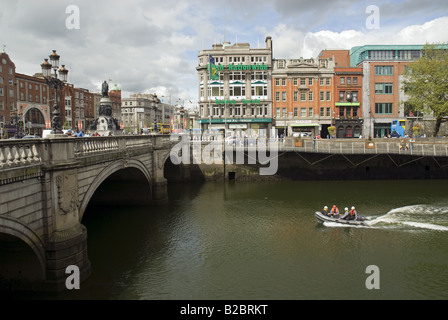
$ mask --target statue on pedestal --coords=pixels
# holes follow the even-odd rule
[[[102,85],[102,97],[109,97],[108,94],[109,87],[107,82],[105,80]]]

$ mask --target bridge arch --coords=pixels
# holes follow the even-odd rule
[[[86,209],[93,196],[100,186],[110,177],[114,174],[122,170],[134,169],[135,170],[144,177],[148,185],[149,190],[153,189],[152,188],[152,177],[145,164],[140,161],[132,159],[126,160],[120,160],[108,165],[94,178],[89,187],[82,197],[79,208],[79,221],[82,221],[83,216]],[[151,192],[147,195],[150,196]]]
[[[27,225],[16,219],[9,217],[4,216],[0,216],[0,235],[5,235],[10,236],[22,241],[24,243],[33,251],[39,263],[40,267],[40,273],[43,281],[45,278],[46,263],[45,250],[44,245],[41,238],[31,229]]]

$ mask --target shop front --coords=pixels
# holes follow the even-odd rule
[[[362,130],[363,120],[361,119],[336,119],[335,121],[336,133],[336,137],[339,138],[358,138],[363,135],[362,134]]]
[[[240,131],[244,133],[249,131],[253,135],[259,136],[261,134],[269,135],[270,130],[272,125],[272,118],[211,118],[207,119],[199,119],[198,121],[204,133],[207,130],[234,131]]]
[[[313,120],[297,120],[289,123],[289,128],[291,129],[287,130],[292,133],[289,135],[296,136],[306,136],[310,137],[319,135],[319,124],[314,122],[311,121]]]

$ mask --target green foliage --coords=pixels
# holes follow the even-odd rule
[[[405,78],[402,83],[404,91],[408,96],[407,104],[411,106],[414,114],[420,111],[425,114],[432,114],[436,119],[436,124],[433,136],[437,135],[442,121],[446,121],[445,117],[448,117],[448,56],[447,45],[443,44],[426,44],[423,51],[422,57],[415,62],[408,65],[403,74]]]

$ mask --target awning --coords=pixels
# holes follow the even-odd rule
[[[291,123],[290,126],[293,127],[319,127],[319,124],[313,123]]]

